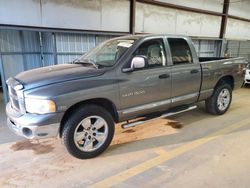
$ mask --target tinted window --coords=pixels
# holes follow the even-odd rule
[[[194,62],[193,61],[192,54],[189,46],[186,40],[183,39],[169,38],[168,41],[170,47],[172,58],[173,64],[176,65],[190,63]]]
[[[140,45],[136,51],[135,52],[133,56],[145,56],[147,59],[148,60],[146,68],[151,68],[165,66],[166,64],[166,59],[164,45],[162,39],[156,39],[148,41],[147,41]]]

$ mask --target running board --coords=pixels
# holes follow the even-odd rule
[[[191,106],[187,108],[177,111],[170,112],[160,115],[160,116],[149,119],[144,120],[140,120],[130,123],[125,123],[120,126],[124,129],[137,126],[142,124],[146,122],[147,122],[161,118],[164,118],[175,115],[185,112],[193,110],[197,108],[197,106],[195,105],[193,106]]]

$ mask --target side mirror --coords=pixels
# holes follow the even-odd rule
[[[140,69],[145,67],[145,59],[142,57],[136,56],[138,57],[134,57],[131,62],[131,68],[136,69]]]
[[[133,58],[131,62],[131,67],[129,68],[125,68],[124,67],[123,72],[131,72],[137,69],[140,69],[145,67],[146,65],[145,58],[140,56],[137,56]]]

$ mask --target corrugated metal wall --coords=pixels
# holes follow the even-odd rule
[[[54,36],[52,33],[41,33],[40,31],[39,36],[40,47],[41,57],[41,62],[40,66],[47,66],[54,65],[55,63],[54,50],[55,52],[54,45],[55,45]]]
[[[216,40],[198,39],[192,39],[194,45],[198,56],[201,57],[219,57],[221,53],[221,40]]]
[[[231,41],[227,41],[225,53],[229,55],[229,56],[236,57],[245,57],[248,61],[249,63],[250,61],[250,41],[239,41],[229,40]]]
[[[59,33],[28,31],[4,30],[0,30],[0,61],[1,75],[3,86],[5,86],[4,80],[7,80],[10,76],[14,76],[19,73],[23,71],[45,66],[67,63],[82,55],[98,44],[104,41],[113,37],[112,35],[88,34],[60,33]],[[6,94],[6,87],[3,87],[4,93]],[[7,96],[5,95],[5,100],[7,100]]]
[[[103,35],[83,34],[74,34],[56,33],[55,35],[56,41],[56,45],[57,63],[60,64],[66,63],[71,61],[93,48],[100,43],[113,37],[114,36],[108,35]]]
[[[57,55],[58,62],[59,64],[64,63],[66,63],[70,61],[87,52],[87,51],[95,46],[95,37],[94,35],[74,34],[56,34],[56,46],[58,57]]]

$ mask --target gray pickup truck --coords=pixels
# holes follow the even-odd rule
[[[189,37],[181,36],[157,35],[137,35],[116,38],[106,41],[78,59],[71,63],[45,67],[23,72],[14,77],[7,80],[9,95],[9,102],[6,107],[8,126],[16,133],[29,139],[36,139],[59,136],[62,140],[69,153],[78,158],[83,159],[95,157],[104,151],[111,143],[114,133],[114,123],[123,122],[122,127],[125,128],[138,125],[151,119],[168,116],[194,109],[198,101],[205,101],[207,111],[212,114],[219,115],[224,114],[229,108],[232,98],[232,90],[238,88],[242,85],[244,75],[243,70],[247,61],[243,58],[198,58],[193,45]]]

